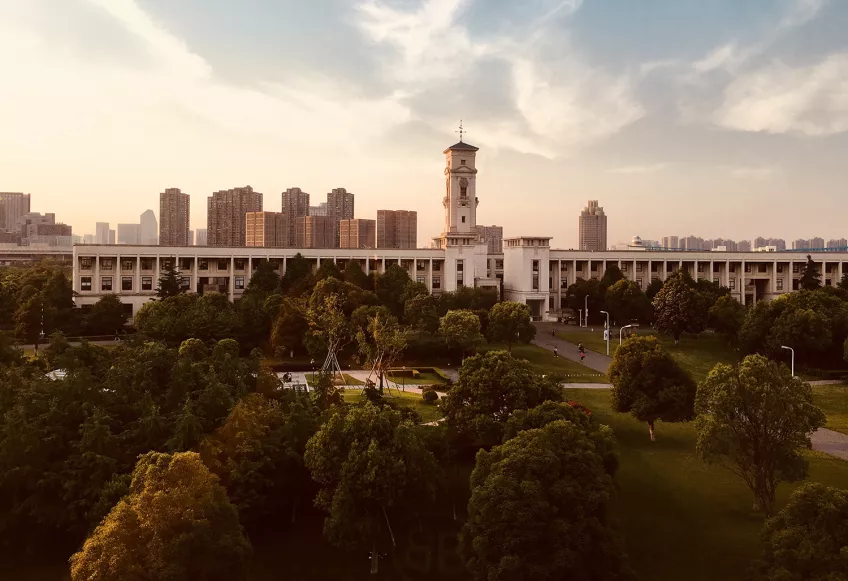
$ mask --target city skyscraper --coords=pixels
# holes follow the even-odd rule
[[[207,246],[207,229],[203,228],[204,229],[197,229],[196,231],[195,246]]]
[[[334,247],[340,247],[339,239],[340,235],[339,230],[339,224],[340,220],[348,220],[354,218],[354,194],[349,192],[344,188],[336,188],[327,194],[327,216],[333,217],[334,223]]]
[[[110,232],[109,223],[103,222],[97,222],[95,230],[95,239],[98,244],[109,244]]]
[[[412,249],[417,248],[417,211],[395,210],[378,210],[376,228],[376,248],[383,248]]]
[[[327,202],[322,202],[315,206],[310,206],[308,215],[313,216],[326,216],[328,211],[327,206]]]
[[[109,229],[108,238],[108,244],[112,245],[116,244],[116,230],[114,229]]]
[[[825,242],[823,238],[819,237],[814,237],[809,240],[808,243],[810,249],[821,249],[825,248]]]
[[[215,192],[208,198],[207,211],[207,246],[245,246],[246,242],[245,217],[248,212],[261,212],[263,208],[263,194],[254,191],[251,186],[249,186]]]
[[[830,239],[827,244],[827,248],[830,249],[843,248],[848,247],[848,241],[844,237],[839,239]]]
[[[157,245],[159,241],[158,224],[154,210],[148,209],[140,215],[139,226],[140,224],[139,244],[146,245]]]
[[[334,244],[335,220],[330,216],[301,216],[296,219],[296,233],[295,246],[298,248],[333,248]]]
[[[309,205],[310,195],[297,187],[293,187],[286,190],[281,196],[282,199],[281,212],[284,216],[285,224],[285,230],[284,247],[297,247],[297,220],[302,217],[308,216],[310,207]]]
[[[579,250],[600,251],[606,250],[607,246],[607,217],[604,212],[602,207],[599,206],[597,200],[590,200],[581,213],[579,219]]]
[[[117,224],[117,244],[138,245],[140,242],[140,224]]]
[[[488,246],[488,252],[493,253],[503,253],[503,226],[486,226],[478,225],[476,228],[480,241],[486,243]]]
[[[159,237],[159,244],[163,246],[183,246],[188,245],[190,210],[190,198],[188,194],[183,194],[179,188],[169,188],[160,194]]]
[[[286,234],[285,216],[282,213],[262,211],[264,212],[248,212],[246,215],[246,247],[283,247],[283,239]]]
[[[376,221],[371,219],[350,219],[339,221],[340,243],[340,248],[376,248]]]
[[[0,192],[0,230],[4,230],[10,232],[16,231],[18,222],[22,216],[31,212],[31,195],[27,194],[10,192]]]
[[[810,248],[808,240],[802,239],[797,239],[792,242],[792,250],[804,250]]]

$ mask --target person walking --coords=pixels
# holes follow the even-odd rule
[[[555,332],[555,328],[552,327],[551,334],[552,334],[552,338],[555,338],[556,336]]]
[[[584,363],[585,355],[585,349],[582,343],[578,344],[578,349],[581,363]]]
[[[557,358],[558,358],[558,349],[555,345],[554,350],[554,357]]]

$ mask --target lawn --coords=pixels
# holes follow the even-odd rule
[[[519,344],[512,347],[512,353],[515,357],[527,360],[534,371],[545,374],[556,373],[566,375],[566,382],[585,383],[606,382],[606,376],[581,364],[562,357],[555,358],[552,352],[532,344]],[[507,350],[506,345],[488,344],[478,349],[481,353],[494,350]]]
[[[420,392],[399,392],[393,389],[390,390],[386,389],[383,396],[385,400],[392,402],[400,406],[413,409],[418,412],[424,423],[440,420],[443,416],[437,405],[424,403]],[[356,403],[365,401],[365,398],[361,390],[350,389],[344,391],[344,400],[349,403]]]
[[[649,329],[638,330],[639,335],[648,335],[657,337],[662,345],[674,358],[697,381],[702,381],[717,362],[732,363],[738,360],[738,352],[731,347],[723,337],[712,333],[703,333],[699,336],[689,335],[682,336],[678,345],[674,345],[673,338],[665,335],[660,335]],[[569,331],[556,333],[559,338],[576,344],[582,342],[585,348],[602,354],[606,354],[606,343],[603,339],[603,330],[599,328],[594,332]],[[613,335],[610,342],[610,355],[613,357],[618,347],[618,330],[613,329]]]
[[[438,386],[446,384],[445,380],[438,374],[434,372],[421,372],[418,377],[396,377],[390,372],[386,375],[394,382],[401,385],[436,385]]]
[[[827,416],[827,428],[840,432],[848,434],[848,386],[842,385],[818,385],[812,387],[814,396],[814,402],[823,409]]]
[[[758,553],[762,517],[751,511],[752,496],[742,480],[721,467],[705,465],[695,454],[695,432],[692,424],[657,424],[657,442],[650,442],[647,427],[628,415],[612,413],[609,406],[609,391],[603,390],[569,389],[567,397],[580,401],[587,405],[601,422],[612,426],[617,438],[621,456],[621,466],[616,477],[618,494],[614,502],[614,512],[621,526],[631,563],[640,578],[655,581],[743,580],[748,566]],[[848,462],[817,452],[809,452],[810,480],[848,489]],[[789,494],[797,485],[783,484],[778,491],[779,507],[784,504]]]
[[[349,375],[350,374],[343,374],[344,380],[344,385],[348,385],[359,386],[364,385],[364,382]],[[316,374],[310,373],[304,375],[310,384],[315,383],[317,379]],[[338,378],[336,375],[336,383],[338,383]]]

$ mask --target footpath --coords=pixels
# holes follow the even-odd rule
[[[844,460],[848,460],[848,435],[825,428],[820,428],[811,435],[811,440],[813,449],[835,456]],[[537,333],[533,343],[551,351],[556,347],[560,356],[579,362],[579,353],[575,344],[556,337],[551,337],[551,328],[556,326],[552,323],[536,323]],[[611,358],[587,349],[584,363],[587,367],[606,374]],[[603,389],[610,388],[611,384],[566,384],[566,387]],[[811,381],[812,385],[820,384],[824,385],[834,383],[830,381]]]

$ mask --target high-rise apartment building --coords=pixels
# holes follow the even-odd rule
[[[792,242],[792,250],[805,250],[810,248],[808,240],[802,239],[797,239]]]
[[[827,244],[827,248],[830,249],[843,248],[848,247],[848,241],[844,237],[839,239],[830,239]]]
[[[140,242],[140,224],[117,224],[117,244],[138,245]]]
[[[412,249],[417,248],[417,212],[402,210],[393,211],[389,210],[378,210],[376,228],[376,248],[383,248]]]
[[[326,202],[322,202],[317,206],[310,206],[308,215],[313,216],[326,216],[328,211],[327,204]]]
[[[295,219],[296,232],[295,247],[300,248],[334,248],[335,220],[330,216],[302,216]]]
[[[825,242],[823,238],[819,237],[813,237],[808,242],[810,249],[821,249],[825,248]]]
[[[606,250],[607,246],[607,217],[604,212],[602,207],[599,206],[597,200],[590,200],[587,205],[583,210],[579,218],[579,250],[600,251]]]
[[[215,192],[208,198],[207,211],[207,246],[242,247],[246,244],[245,216],[249,212],[261,212],[263,208],[263,194],[254,191],[251,186],[249,186]]]
[[[97,244],[109,244],[109,235],[110,231],[109,224],[110,223],[98,222],[96,224],[95,235]]]
[[[286,234],[286,226],[285,217],[282,213],[262,211],[264,212],[250,212],[246,214],[246,246],[251,247],[283,247],[283,241]]]
[[[114,229],[110,229],[108,234],[109,240],[108,244],[112,245],[116,244],[116,230]]]
[[[195,231],[190,229],[189,234],[189,245],[194,246],[195,244]]]
[[[285,230],[284,247],[298,247],[297,238],[298,219],[309,215],[310,205],[309,207],[310,195],[297,187],[287,189],[282,195],[282,199],[281,212],[284,216],[285,224]]]
[[[8,232],[16,231],[18,222],[22,216],[31,212],[31,198],[30,194],[17,193],[11,192],[0,192],[0,230],[4,230]]]
[[[207,229],[197,229],[196,231],[195,246],[207,246]]]
[[[376,248],[376,221],[368,219],[349,219],[339,221],[340,244],[340,248]]]
[[[190,198],[188,194],[183,194],[179,188],[169,188],[160,194],[159,235],[159,244],[163,246],[188,246],[188,238],[190,214]]]
[[[490,226],[477,225],[476,228],[480,241],[487,244],[489,253],[503,253],[503,227],[494,225]]]
[[[354,217],[354,194],[349,192],[344,188],[336,188],[327,194],[327,210],[326,215],[334,218],[334,246],[339,248],[339,221],[353,219]]]
[[[143,245],[157,245],[159,240],[158,224],[154,210],[148,209],[140,215],[140,220],[139,224],[140,228],[139,239],[139,243]]]

